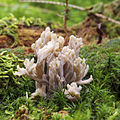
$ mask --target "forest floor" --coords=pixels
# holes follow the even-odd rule
[[[110,17],[115,20],[120,21],[120,2],[119,0],[115,2],[111,0],[112,2],[105,0],[102,7],[104,11],[93,9],[92,10],[91,5],[98,3],[98,7],[101,1],[93,1],[86,0],[84,4],[81,0],[75,2],[76,5],[82,5],[83,8],[86,5],[92,11],[88,13],[77,11],[75,15],[75,10],[71,10],[71,19],[68,20],[67,32],[65,32],[62,21],[63,18],[57,16],[61,16],[60,12],[56,13],[51,10],[56,10],[60,11],[59,6],[54,6],[52,9],[50,5],[40,5],[28,3],[27,4],[23,3],[19,4],[16,0],[6,0],[2,2],[0,0],[0,11],[2,11],[0,15],[1,19],[0,20],[0,119],[3,120],[69,120],[120,120],[120,95],[119,91],[120,87],[120,25],[114,23],[102,18],[95,16],[96,12],[104,15]],[[42,98],[37,98],[31,101],[30,96],[35,90],[35,86],[33,80],[25,76],[19,77],[14,76],[13,74],[16,70],[18,63],[23,67],[23,62],[25,58],[30,58],[34,57],[33,52],[31,48],[31,44],[35,42],[48,25],[58,36],[63,36],[68,43],[69,36],[73,34],[77,37],[82,37],[84,45],[80,50],[79,56],[86,59],[86,62],[89,66],[89,71],[86,77],[87,78],[92,74],[94,79],[92,83],[84,87],[81,93],[79,101],[69,101],[65,96],[61,90],[57,91],[50,99]],[[14,13],[8,16],[8,11]],[[28,94],[28,99],[26,99],[26,91]],[[4,6],[9,6],[5,9]],[[78,17],[81,13],[81,18]],[[14,5],[17,7],[10,7]],[[45,16],[47,12],[49,15]],[[38,18],[42,16],[43,19]],[[61,8],[63,11],[64,7]],[[72,0],[69,1],[72,3]],[[29,11],[32,10],[33,12]]]

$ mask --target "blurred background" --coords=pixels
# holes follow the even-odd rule
[[[32,17],[36,18],[40,17],[43,20],[47,22],[58,22],[62,23],[64,14],[64,10],[65,8],[61,6],[57,5],[53,5],[37,3],[20,3],[19,0],[0,0],[0,18],[2,18],[9,15],[11,13],[15,14],[13,15],[18,18],[23,16],[28,17]],[[70,8],[69,17],[68,26],[79,23],[83,20],[84,20],[87,14],[87,13],[82,11]],[[90,8],[89,7],[99,3],[102,2],[105,4],[109,3],[115,0],[84,0],[69,0],[69,4],[71,4],[86,8]],[[65,2],[65,0],[51,0],[52,1]]]

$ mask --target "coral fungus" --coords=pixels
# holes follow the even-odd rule
[[[61,88],[69,99],[75,99],[80,97],[80,90],[83,88],[79,85],[91,83],[90,82],[93,80],[92,76],[92,74],[88,80],[82,80],[86,75],[88,71],[89,67],[89,66],[85,64],[85,59],[80,59],[82,58],[78,57],[79,51],[82,44],[82,38],[77,38],[71,34],[69,42],[67,46],[63,46],[65,41],[63,37],[57,37],[57,35],[55,33],[51,32],[49,27],[48,26],[44,32],[42,32],[41,36],[36,42],[32,44],[32,48],[37,58],[37,62],[35,64],[34,59],[34,58],[30,60],[26,59],[25,60],[24,62],[25,68],[20,68],[18,65],[17,70],[19,71],[14,73],[14,74],[19,76],[24,75],[26,75],[36,81],[36,91],[32,95],[33,98],[36,94],[39,94],[41,96],[47,96],[50,90],[56,90],[59,88]],[[67,89],[64,88],[68,87],[67,88]]]

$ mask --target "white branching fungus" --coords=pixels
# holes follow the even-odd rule
[[[44,32],[43,31],[40,38],[34,43],[31,46],[37,58],[37,62],[35,64],[34,62],[34,58],[30,60],[26,58],[24,62],[25,68],[20,68],[18,65],[17,68],[18,72],[15,72],[14,74],[19,76],[23,75],[27,75],[28,76],[36,81],[36,91],[32,95],[33,98],[37,93],[40,96],[47,96],[49,91],[53,90],[57,90],[59,88],[63,89],[64,93],[66,94],[67,98],[72,99],[78,99],[80,96],[80,92],[82,88],[80,85],[89,83],[93,80],[92,75],[91,75],[89,79],[85,80],[83,80],[87,73],[89,68],[89,66],[85,64],[85,59],[80,59],[82,58],[78,57],[79,51],[82,44],[82,38],[76,38],[75,36],[71,35],[70,38],[68,45],[69,46],[64,46],[64,43],[65,41],[63,37],[57,37],[57,35],[55,33],[51,32],[49,27],[48,26]]]
[[[69,85],[68,83],[67,86],[67,91],[66,88],[64,92],[68,99],[70,99],[74,100],[79,98],[80,96],[80,92],[82,89],[82,87],[80,85],[78,88],[77,83],[73,82]]]

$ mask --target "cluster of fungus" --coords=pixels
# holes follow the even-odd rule
[[[75,36],[71,35],[69,40],[68,45],[64,46],[64,42],[65,42],[64,38],[60,36],[58,37],[53,31],[51,32],[49,27],[47,27],[42,33],[40,38],[34,43],[31,46],[34,51],[34,53],[37,58],[36,64],[34,58],[30,59],[32,60],[27,59],[26,58],[24,62],[25,68],[20,68],[18,64],[17,69],[18,71],[13,74],[20,76],[22,75],[26,75],[35,80],[36,87],[36,91],[32,94],[33,99],[35,95],[44,96],[48,97],[47,96],[49,92],[49,91],[58,90],[58,88],[61,88],[64,92],[65,93],[67,98],[70,99],[78,99],[80,96],[80,92],[82,88],[81,85],[90,83],[93,79],[91,74],[90,79],[84,80],[83,79],[87,74],[89,67],[89,66],[85,64],[85,59],[81,59],[79,56],[79,51],[82,44],[82,38],[76,38]]]

